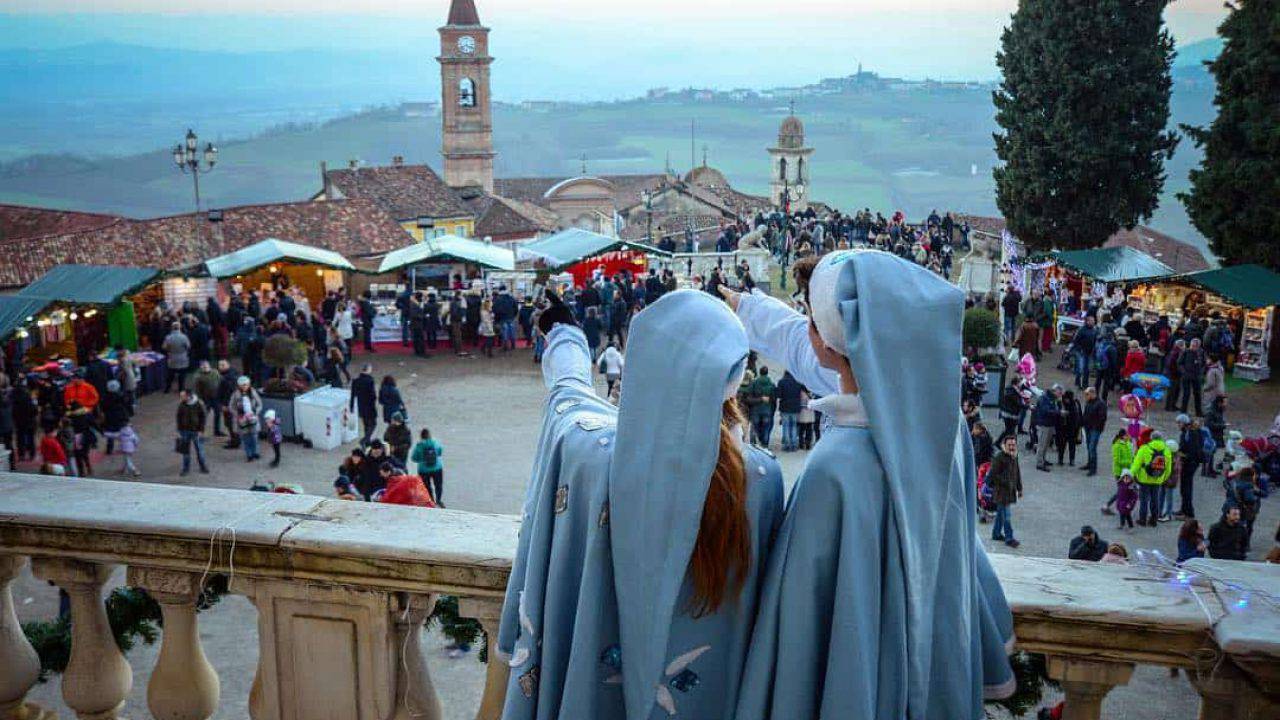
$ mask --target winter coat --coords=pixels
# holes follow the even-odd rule
[[[1179,357],[1178,364],[1181,376],[1186,379],[1197,382],[1202,382],[1205,376],[1206,358],[1203,349],[1196,349],[1186,348]]]
[[[128,401],[121,392],[108,392],[103,397],[100,405],[103,417],[103,432],[117,432],[127,425],[132,414]]]
[[[803,387],[790,373],[786,373],[776,386],[779,410],[783,414],[798,413],[802,410],[801,394]]]
[[[400,392],[396,386],[388,384],[384,384],[379,388],[378,395],[378,401],[382,407],[383,422],[390,423],[393,415],[398,412],[404,412],[405,408]]]
[[[174,370],[187,370],[190,366],[190,357],[191,343],[187,336],[180,331],[173,331],[164,338],[162,349],[167,357],[167,366]]]
[[[1112,474],[1113,478],[1119,478],[1123,471],[1132,467],[1134,459],[1134,454],[1131,442],[1126,438],[1120,438],[1112,443],[1111,449],[1112,455],[1112,463],[1113,467]]]
[[[1130,469],[1138,483],[1145,485],[1162,485],[1170,476],[1174,468],[1173,456],[1163,439],[1156,439],[1141,447],[1135,454]],[[1157,453],[1165,457],[1165,466],[1163,472],[1156,475],[1148,474],[1148,467],[1152,462]]]
[[[14,400],[18,393],[11,387],[0,390],[0,433],[6,437],[13,433],[15,428],[14,421]]]
[[[1211,406],[1217,397],[1226,395],[1225,377],[1225,373],[1221,363],[1213,363],[1207,368],[1204,379],[1203,391],[1204,395],[1203,401]]]
[[[1082,417],[1082,426],[1087,431],[1091,431],[1102,432],[1105,427],[1107,416],[1107,410],[1106,403],[1100,399],[1095,398],[1085,404]]]
[[[1069,548],[1069,559],[1097,562],[1106,554],[1107,543],[1095,534],[1093,543],[1087,543],[1082,535],[1072,539]]]
[[[370,374],[362,373],[351,381],[351,389],[349,405],[349,410],[357,410],[360,418],[368,420],[377,418],[377,391],[374,378]]]
[[[1022,491],[1021,472],[1016,457],[1002,451],[997,453],[992,461],[985,479],[986,485],[992,489],[993,501],[998,505],[1011,505],[1016,503],[1019,495]]]
[[[1245,560],[1246,556],[1245,549],[1248,544],[1248,532],[1244,522],[1240,521],[1233,525],[1229,524],[1225,517],[1210,527],[1207,546],[1209,556],[1214,559],[1239,560]]]
[[[1131,514],[1138,501],[1138,493],[1134,482],[1130,481],[1117,481],[1116,502],[1116,507],[1118,512],[1123,515]]]
[[[137,433],[131,425],[125,425],[119,432],[116,439],[121,452],[127,455],[134,453],[138,450],[140,443],[140,438]]]
[[[421,440],[414,446],[409,459],[415,463],[420,474],[439,471],[443,469],[443,449],[440,443],[433,438]],[[436,458],[433,464],[426,464],[428,448],[434,448]]]
[[[211,369],[207,371],[200,371],[195,374],[193,383],[195,392],[201,400],[207,405],[211,405],[217,401],[219,387],[222,381],[222,376],[218,374],[216,370]]]
[[[1124,364],[1121,372],[1121,376],[1126,379],[1136,373],[1143,372],[1146,366],[1147,356],[1139,349],[1132,349],[1126,354]]]
[[[1057,427],[1062,419],[1060,402],[1054,396],[1052,392],[1045,392],[1036,403],[1032,418],[1033,425],[1044,427]]]
[[[176,415],[177,429],[181,432],[193,432],[202,433],[205,428],[207,413],[204,403],[197,399],[195,403],[187,402],[181,403],[178,407]]]

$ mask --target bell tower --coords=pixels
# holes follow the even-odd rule
[[[490,82],[489,28],[482,26],[473,0],[452,0],[446,25],[440,28],[441,52],[437,59],[441,68],[442,96],[441,100],[442,132],[442,152],[444,159],[444,180],[451,187],[479,186],[491,193],[493,189],[493,151]]]

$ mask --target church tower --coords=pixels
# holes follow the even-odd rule
[[[771,159],[771,199],[775,207],[792,211],[802,211],[808,208],[810,170],[809,165],[814,149],[806,146],[804,125],[794,114],[794,107],[791,113],[781,124],[776,145],[767,149]]]
[[[482,26],[473,0],[452,0],[446,25],[440,28],[441,52],[437,59],[441,67],[442,95],[442,153],[444,157],[444,180],[451,187],[478,186],[489,192],[493,191],[493,151],[490,82],[489,28]]]

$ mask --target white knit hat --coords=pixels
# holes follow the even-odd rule
[[[841,263],[853,255],[854,251],[833,252],[825,256],[813,271],[809,283],[810,313],[820,336],[826,346],[844,356],[848,354],[844,330],[844,321],[840,313],[839,303],[836,297],[836,286],[839,280]]]

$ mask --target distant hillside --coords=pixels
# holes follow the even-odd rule
[[[1205,61],[1215,60],[1225,46],[1222,38],[1215,37],[1191,43],[1178,48],[1177,55],[1174,64],[1175,69],[1191,67],[1201,67]]]
[[[305,52],[271,54],[272,73],[261,73],[262,56],[219,54],[197,60],[157,49],[149,61],[138,60],[137,47],[105,45],[66,50],[41,56],[43,76],[15,78],[13,53],[0,53],[0,96],[44,103],[40,112],[21,111],[19,102],[0,102],[0,201],[154,216],[191,210],[191,179],[176,171],[164,147],[178,140],[188,123],[221,145],[220,167],[201,182],[206,207],[306,198],[319,189],[319,162],[343,167],[351,158],[382,165],[394,155],[439,167],[439,117],[401,112],[398,100],[432,98],[414,83],[435,70],[429,57],[400,62],[364,56]],[[916,218],[935,208],[994,214],[991,89],[982,86],[905,84],[801,96],[797,108],[814,147],[812,196],[838,206],[904,210]],[[773,143],[786,103],[761,98],[699,102],[688,98],[524,107],[498,106],[494,131],[500,177],[580,173],[584,153],[589,173],[659,172],[667,162],[682,172],[701,160],[705,144],[709,159],[743,190],[766,193],[769,169],[765,147]],[[1173,123],[1205,124],[1213,118],[1211,76],[1195,61],[1213,53],[1212,42],[1190,44],[1179,57],[1173,102]],[[1173,193],[1186,187],[1187,173],[1200,159],[1192,143],[1184,142],[1170,165],[1165,197],[1152,225],[1175,236],[1193,239],[1194,233]],[[212,60],[224,63],[225,84],[191,83],[193,69]],[[93,67],[89,77],[52,83],[67,74],[53,67]],[[390,98],[383,107],[361,109],[352,98],[378,97],[381,91]],[[283,79],[301,74],[308,79],[288,87]],[[695,121],[697,135],[691,154],[690,121]],[[144,94],[127,92],[130,84],[148,89]],[[191,107],[191,120],[173,120]],[[193,102],[192,91],[208,98]]]

